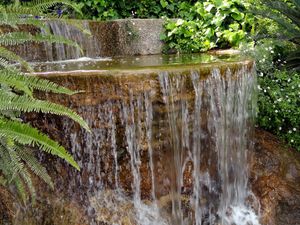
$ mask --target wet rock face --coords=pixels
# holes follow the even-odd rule
[[[248,135],[249,128],[246,123],[252,115],[243,101],[250,101],[254,79],[252,61],[243,61],[239,63],[228,63],[209,65],[197,65],[181,68],[138,70],[134,71],[126,70],[112,74],[97,71],[92,74],[71,74],[72,72],[47,77],[59,83],[63,83],[71,89],[84,90],[86,92],[64,98],[51,94],[40,97],[71,107],[87,121],[92,131],[88,133],[66,118],[61,118],[36,114],[28,115],[27,119],[67,147],[83,170],[79,172],[67,167],[62,161],[55,162],[51,157],[41,158],[49,168],[56,183],[57,190],[81,205],[87,216],[100,222],[114,221],[114,218],[99,216],[99,212],[119,211],[118,205],[110,202],[121,202],[122,210],[134,205],[133,211],[146,210],[139,213],[149,218],[158,218],[152,204],[157,204],[160,211],[164,213],[168,222],[158,224],[183,224],[183,220],[190,224],[203,221],[210,224],[217,223],[217,213],[221,207],[224,218],[228,207],[233,201],[243,204],[248,192],[245,188],[247,180],[246,173],[246,150],[238,153],[238,149],[245,150],[247,145],[243,138]],[[100,192],[109,193],[109,189],[122,192],[121,196],[103,197]],[[238,180],[239,192],[232,188],[234,180]],[[91,200],[96,198],[101,204],[91,205]],[[235,137],[225,143],[222,140],[228,140],[230,134]],[[140,220],[136,213],[134,219]],[[230,164],[226,159],[234,160]],[[223,127],[226,123],[226,133]],[[224,112],[231,109],[231,113]],[[226,196],[222,193],[231,193]]]
[[[270,134],[261,130],[256,130],[256,143],[251,169],[251,176],[250,180],[252,187],[254,193],[260,201],[261,207],[261,222],[265,225],[289,225],[300,224],[300,153],[285,147],[277,138]]]
[[[254,193],[260,202],[261,206],[261,221],[262,225],[298,225],[300,220],[300,168],[299,164],[300,160],[300,154],[294,150],[286,148],[283,143],[270,133],[257,129],[255,133],[256,142],[252,160],[250,182]],[[30,225],[53,224],[61,225],[63,220],[69,225],[79,225],[88,224],[88,220],[78,204],[68,202],[66,197],[61,196],[58,199],[52,191],[45,195],[46,187],[41,183],[40,193],[42,201],[36,206],[38,207],[34,210],[30,208],[23,212],[19,212],[18,216],[20,221],[25,218],[25,212],[27,216]],[[0,224],[3,225],[19,224],[15,222],[19,219],[15,218],[17,210],[13,206],[14,199],[9,196],[8,192],[1,189],[0,194]],[[125,222],[131,219],[121,216],[129,210],[133,210],[131,203],[124,203],[126,206],[123,211],[119,211],[119,214]],[[159,204],[163,207],[167,207],[170,201],[167,196],[161,198]],[[108,220],[111,215],[108,210],[102,215]],[[191,179],[191,174],[187,173],[183,179]],[[40,223],[43,221],[56,221],[56,223]],[[145,185],[145,190],[150,189],[149,185]],[[96,204],[100,204],[97,200]],[[108,225],[104,223],[100,225]],[[25,223],[18,223],[23,225]]]
[[[152,100],[153,119],[152,126],[153,138],[152,147],[153,153],[152,158],[154,166],[154,181],[151,178],[151,169],[148,163],[150,159],[147,142],[147,138],[142,129],[139,146],[140,160],[140,196],[147,207],[152,198],[152,182],[154,182],[158,206],[163,213],[170,214],[172,206],[172,197],[170,193],[170,185],[174,182],[172,162],[170,153],[172,148],[169,141],[158,142],[154,141],[158,134],[160,140],[166,140],[169,134],[165,129],[167,118],[162,97],[160,96],[159,83],[153,80],[153,75],[145,76],[138,80],[133,77],[103,77],[99,76],[75,78],[71,76],[56,77],[58,82],[67,84],[72,89],[87,90],[84,95],[76,95],[64,98],[56,95],[40,96],[73,108],[88,121],[94,132],[93,136],[87,134],[75,124],[65,118],[35,114],[27,115],[28,120],[62,144],[70,150],[82,167],[82,172],[77,172],[55,157],[40,157],[46,165],[56,183],[56,188],[54,192],[50,191],[42,182],[39,186],[40,197],[37,207],[31,208],[25,212],[20,212],[14,218],[10,212],[19,212],[13,206],[11,201],[0,191],[0,207],[3,221],[13,221],[18,225],[24,217],[29,225],[75,224],[90,224],[90,217],[96,218],[99,224],[112,224],[108,221],[121,220],[128,224],[134,224],[131,217],[127,218],[123,216],[127,211],[134,213],[134,205],[130,197],[135,194],[133,184],[134,178],[130,164],[131,156],[128,151],[128,138],[126,143],[126,128],[128,134],[132,121],[124,119],[124,110],[129,114],[131,108],[136,109],[145,103],[142,109],[147,109],[146,99],[139,103],[139,93],[148,93]],[[275,137],[264,131],[256,130],[256,142],[250,166],[250,184],[253,192],[261,205],[261,225],[290,225],[299,224],[300,178],[299,153],[285,148]],[[209,159],[218,158],[211,149],[211,142],[204,141],[200,143],[205,147],[201,155],[202,163],[200,169],[200,177],[202,194],[199,198],[200,205],[206,209],[210,202],[214,202],[212,210],[216,213],[221,186],[211,183],[206,183],[209,179],[208,174],[218,182],[218,175],[217,160],[208,164]],[[184,217],[193,214],[194,209],[190,202],[194,187],[193,179],[195,165],[191,159],[186,164],[183,174],[181,196],[174,196],[181,201]],[[108,202],[121,202],[118,217],[111,217],[111,213],[117,208],[105,208],[104,200]],[[186,99],[186,103],[193,106],[194,98],[190,95],[174,95],[175,100]],[[125,197],[121,199],[113,194],[117,184],[124,189]],[[139,121],[144,127],[147,122],[147,116],[141,112]],[[115,174],[116,170],[113,152],[115,150],[119,169],[117,175],[118,183]],[[203,117],[201,124],[202,131],[206,131],[207,118]],[[134,88],[136,94],[130,97],[129,92],[130,88]],[[210,185],[216,188],[214,193],[209,189]],[[186,83],[186,88],[192,88],[192,84]],[[126,105],[133,99],[132,107]],[[192,107],[187,107],[189,112],[193,112]],[[210,166],[209,173],[203,172]],[[99,194],[98,190],[103,190],[103,195]],[[207,136],[202,136],[203,140],[207,140]],[[204,101],[203,106],[208,107]],[[155,89],[157,94],[152,94]],[[99,212],[106,214],[101,216]],[[202,113],[207,114],[205,109]],[[205,217],[210,214],[206,212]],[[162,134],[158,133],[159,128]]]

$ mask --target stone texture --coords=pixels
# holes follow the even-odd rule
[[[300,225],[300,153],[292,149],[289,149],[274,136],[267,132],[260,130],[256,130],[256,144],[251,167],[251,176],[250,180],[254,194],[257,196],[260,201],[261,207],[261,221],[263,225]]]
[[[255,149],[252,160],[250,181],[253,191],[258,198],[261,204],[261,221],[262,225],[300,225],[300,153],[292,149],[288,149],[280,140],[273,135],[263,130],[256,129],[255,136]],[[70,200],[62,195],[58,196],[51,191],[47,192],[40,190],[45,190],[45,185],[41,183],[39,189],[39,194],[42,200],[38,202],[36,209],[29,207],[25,211],[15,208],[13,204],[15,200],[9,195],[7,190],[0,189],[0,225],[6,225],[16,224],[29,225],[60,225],[64,224],[73,225],[84,225],[88,223],[78,204]],[[162,196],[158,203],[164,207],[169,204],[168,196]],[[190,173],[185,173],[185,179],[189,179]],[[145,184],[144,188],[148,191],[149,185]],[[147,171],[142,171],[142,174]],[[119,214],[122,215],[122,210]]]
[[[91,31],[92,33],[100,43],[100,55],[105,57],[110,56],[138,55],[145,55],[158,54],[162,52],[163,44],[159,37],[163,30],[163,20],[159,19],[122,19],[118,20],[103,22],[95,22],[91,21],[90,24]]]

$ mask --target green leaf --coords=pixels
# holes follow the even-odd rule
[[[78,123],[84,128],[88,131],[90,131],[90,130],[86,122],[76,113],[70,109],[60,105],[46,101],[39,100],[31,98],[24,96],[13,96],[13,97],[8,95],[4,92],[0,90],[0,111],[12,110],[16,111],[25,112],[38,112],[49,113],[59,115],[66,116],[72,119]]]
[[[74,160],[72,156],[66,151],[64,147],[61,146],[56,142],[50,139],[47,135],[43,134],[36,129],[27,124],[22,123],[18,121],[12,121],[4,119],[0,119],[0,137],[10,138],[15,141],[21,144],[40,147],[38,148],[50,154],[56,155],[63,159],[74,167],[78,170],[80,170],[79,166]]]
[[[37,90],[56,93],[63,94],[72,95],[78,93],[78,91],[73,91],[69,89],[52,82],[45,79],[42,79],[32,75],[22,73],[15,69],[8,68],[0,70],[0,82],[22,91],[24,91],[26,95],[32,96],[32,90]]]

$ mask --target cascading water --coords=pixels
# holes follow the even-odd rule
[[[128,76],[124,74],[111,78],[97,78],[105,88],[99,92],[90,87],[97,82],[93,78],[84,77],[87,93],[83,98],[87,105],[76,105],[72,106],[89,122],[92,133],[87,133],[67,120],[63,122],[65,132],[71,135],[68,145],[82,169],[81,173],[68,169],[68,177],[72,178],[66,185],[65,176],[57,182],[68,186],[68,195],[81,202],[90,218],[90,224],[117,224],[164,225],[259,225],[258,218],[253,207],[255,200],[248,184],[248,157],[252,147],[251,141],[252,119],[255,113],[255,77],[253,65],[240,64],[229,66],[215,64],[204,69],[190,68],[184,71],[160,69],[147,75]]]
[[[93,37],[86,33],[91,31],[90,29],[88,21],[82,21],[80,25],[79,25],[80,29],[75,26],[79,24],[75,24],[71,26],[64,21],[55,21],[48,20],[50,21],[45,21],[46,25],[50,30],[53,35],[60,36],[73,41],[79,45],[82,48],[83,52],[78,48],[72,46],[59,43],[45,43],[44,45],[46,56],[46,58],[50,61],[64,60],[71,59],[77,59],[83,56],[93,58],[98,57],[100,53],[100,49],[99,42]],[[82,33],[82,30],[87,31]],[[75,22],[78,23],[78,21]]]

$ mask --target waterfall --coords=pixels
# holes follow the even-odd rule
[[[58,21],[52,20],[54,21],[48,20],[45,25],[49,27],[50,31],[53,35],[60,36],[73,41],[77,43],[81,47],[82,51],[78,48],[63,44],[59,43],[45,43],[44,45],[46,57],[49,61],[54,61],[72,59],[77,59],[83,56],[93,58],[98,57],[100,53],[100,49],[99,42],[93,37],[88,35],[87,32],[91,32],[88,21],[82,21],[78,24],[71,25],[64,21]],[[87,31],[85,33],[81,30]],[[78,23],[78,21],[75,22]]]
[[[69,195],[81,201],[91,219],[91,224],[98,224],[102,222],[110,224],[167,225],[259,225],[257,213],[252,207],[254,200],[248,182],[248,158],[252,147],[251,136],[255,111],[255,90],[256,82],[254,69],[244,65],[222,69],[212,66],[207,74],[193,68],[187,73],[163,70],[155,74],[155,78],[150,81],[142,80],[136,85],[131,78],[118,81],[112,89],[100,90],[109,93],[107,98],[102,98],[101,103],[75,106],[77,112],[87,120],[91,128],[91,134],[77,127],[67,119],[63,122],[65,132],[72,134],[69,144],[73,154],[82,169],[80,172],[69,170],[68,177],[74,178],[68,183]],[[88,103],[98,96],[95,92],[89,92]],[[64,178],[57,182],[65,183]]]

